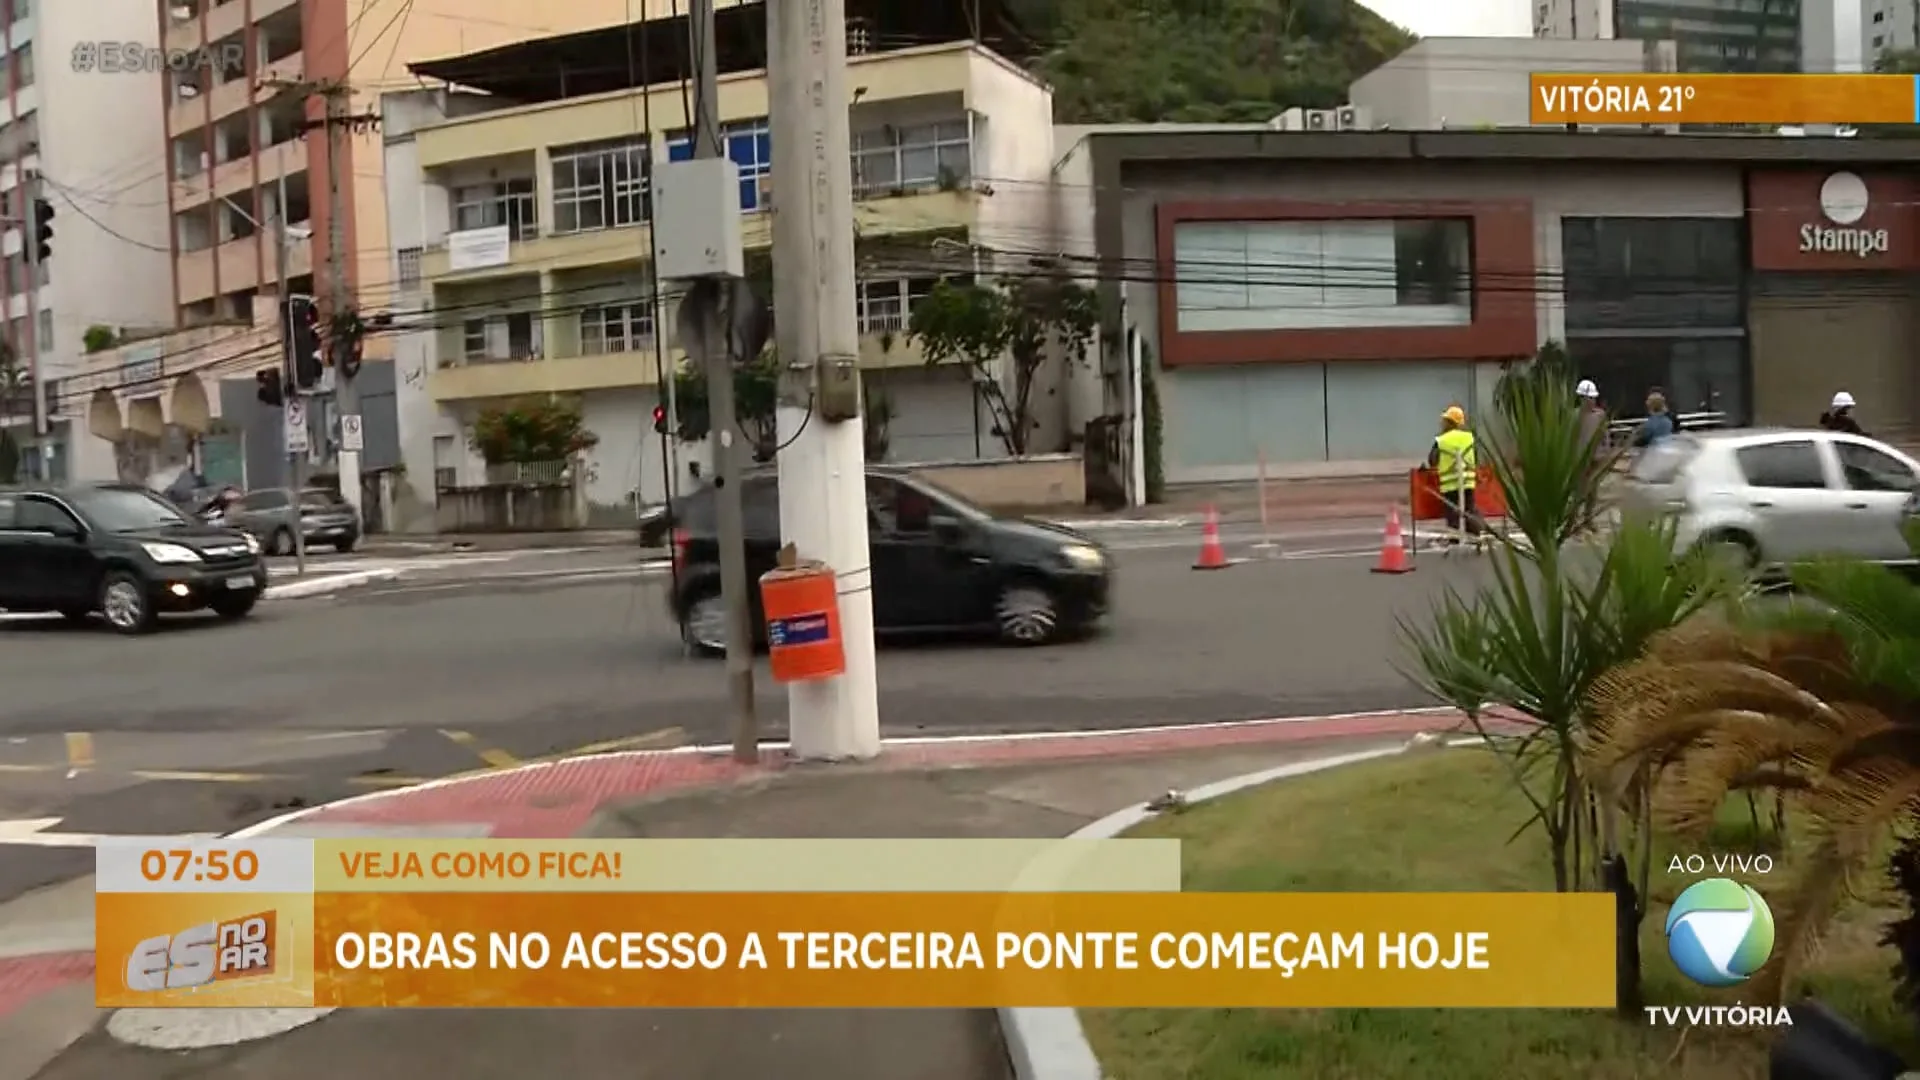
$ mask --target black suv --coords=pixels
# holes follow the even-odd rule
[[[98,612],[118,632],[133,634],[150,630],[159,613],[210,610],[230,620],[246,616],[266,589],[268,578],[258,542],[240,531],[201,524],[142,487],[123,485],[84,485],[62,488],[0,487],[0,608],[12,613],[56,612],[79,622]]]
[[[904,471],[869,466],[866,478],[874,620],[878,633],[991,630],[1014,645],[1045,644],[1073,634],[1099,618],[1106,611],[1111,579],[1110,557],[1099,545],[1069,529],[1044,523],[997,518],[959,496]],[[679,500],[673,507],[673,552],[678,580],[671,604],[687,644],[708,654],[724,651],[725,636],[713,489],[708,487]],[[759,604],[758,576],[775,567],[781,543],[777,476],[771,469],[749,471],[742,480],[748,575],[753,582],[753,623],[759,644],[764,645],[765,623]],[[835,567],[842,574],[859,568]]]

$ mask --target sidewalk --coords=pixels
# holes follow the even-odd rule
[[[872,765],[768,765],[747,770],[707,753],[666,751],[582,759],[326,807],[275,832],[281,835],[450,835],[638,837],[1060,837],[1108,813],[1162,794],[1294,761],[1403,743],[1413,732],[1448,728],[1455,716],[1422,712],[1070,736],[898,743]],[[344,1074],[394,1080],[436,1075],[480,1080],[550,1074],[680,1080],[776,1075],[805,1080],[996,1080],[1012,1075],[995,1016],[991,1011],[917,1010],[590,1011],[496,1010],[340,1011],[274,1038],[202,1050],[160,1052],[123,1045],[98,1026],[80,965],[71,952],[64,960],[44,955],[11,962],[39,964],[40,978],[31,990],[0,961],[0,1080],[153,1080],[191,1075],[198,1080],[327,1080]],[[90,882],[76,882],[0,909],[0,957],[17,956],[23,938],[71,951],[75,934],[91,924]],[[170,1023],[221,1023],[182,1016]]]

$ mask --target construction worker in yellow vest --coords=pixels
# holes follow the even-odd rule
[[[1441,414],[1441,426],[1428,456],[1427,464],[1436,471],[1437,490],[1441,496],[1450,533],[1443,543],[1457,542],[1461,532],[1477,537],[1481,534],[1481,525],[1476,510],[1474,493],[1477,479],[1477,465],[1474,434],[1466,428],[1466,416],[1462,408],[1456,405],[1448,408]]]

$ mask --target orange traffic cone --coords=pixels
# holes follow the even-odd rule
[[[1226,568],[1231,564],[1226,556],[1220,535],[1217,511],[1209,505],[1203,527],[1202,542],[1199,556],[1193,568],[1197,570],[1214,570]]]
[[[1396,506],[1390,512],[1385,528],[1379,561],[1372,571],[1376,573],[1399,574],[1411,572],[1415,569],[1408,557],[1402,534],[1398,510]]]

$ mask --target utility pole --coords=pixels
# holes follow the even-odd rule
[[[698,320],[701,331],[690,344],[694,350],[702,350],[709,402],[709,445],[713,460],[722,598],[726,613],[726,671],[733,730],[734,758],[741,763],[757,763],[759,734],[754,684],[750,583],[746,570],[739,439],[733,375],[734,360],[721,297],[728,291],[715,282],[701,282],[681,303],[696,306],[681,317]],[[688,29],[690,52],[696,66],[695,115],[691,117],[696,161],[723,157],[718,116],[718,67],[713,0],[690,0]]]
[[[365,430],[357,421],[359,412],[358,395],[348,354],[353,344],[342,342],[342,330],[355,311],[347,264],[350,255],[346,227],[346,191],[342,168],[347,134],[355,128],[377,122],[376,114],[351,115],[351,87],[342,80],[268,80],[261,85],[308,98],[319,96],[323,104],[323,118],[305,123],[306,129],[320,128],[326,138],[328,230],[327,274],[321,307],[334,374],[334,409],[343,436],[337,459],[340,493],[358,512],[363,510],[360,474],[361,446],[344,446],[347,430]]]
[[[844,0],[813,0],[804,7],[795,3],[768,3],[770,122],[773,146],[775,314],[776,347],[786,367],[778,409],[780,510],[783,538],[805,556],[824,561],[837,572],[845,672],[836,678],[790,684],[790,738],[793,755],[805,759],[866,759],[880,752],[863,428],[860,416],[854,264],[854,228]]]
[[[22,239],[28,270],[27,295],[29,303],[29,337],[32,343],[28,364],[33,396],[33,455],[35,473],[41,481],[52,481],[52,471],[46,455],[45,438],[49,430],[48,408],[42,362],[45,345],[40,332],[38,297],[40,272],[43,265],[40,254],[42,183],[38,171],[23,171],[21,186],[23,190],[25,227]]]
[[[274,216],[276,240],[276,272],[281,328],[282,352],[283,439],[286,447],[289,514],[293,523],[293,538],[297,576],[304,576],[306,569],[306,545],[300,517],[301,494],[304,489],[303,454],[307,439],[295,437],[295,426],[307,424],[306,412],[302,405],[295,354],[296,350],[291,294],[287,281],[287,271],[291,241],[284,172],[278,182],[276,212]]]

